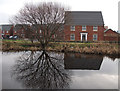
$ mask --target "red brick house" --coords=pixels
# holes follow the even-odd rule
[[[2,35],[1,33],[3,39],[9,39],[10,36],[18,36],[20,38],[26,38],[25,33],[25,28],[24,30],[23,25],[19,24],[14,25],[16,26],[8,24],[6,25],[0,25],[2,31]]]
[[[104,32],[104,41],[119,41],[120,39],[120,34],[115,31],[114,31],[111,29],[106,29]]]
[[[9,38],[10,35],[11,37],[11,32],[13,28],[13,25],[9,25],[11,24],[7,25],[2,25],[0,26],[2,31],[2,34],[1,34],[3,38]]]
[[[25,25],[17,24],[15,25],[13,30],[14,30],[13,32],[13,36],[18,36],[20,38],[25,38],[25,30],[23,26]]]
[[[104,41],[104,32],[105,28],[104,27],[104,23],[102,15],[103,14],[99,11],[68,11],[70,18],[70,22],[68,23],[64,26],[65,38],[66,41]]]
[[[77,41],[79,42],[84,41],[88,41],[92,42],[93,41],[119,41],[119,37],[120,38],[118,33],[110,29],[106,29],[104,25],[104,23],[102,13],[101,11],[66,11],[66,13],[69,13],[69,21],[66,25],[62,26],[62,28],[64,31],[64,37],[63,41]],[[18,36],[18,38],[29,38],[34,37],[34,34],[37,33],[42,33],[42,30],[39,31],[39,32],[35,30],[35,24],[34,26],[26,25],[16,24],[15,26],[11,25],[1,25],[0,28],[2,31],[2,37],[5,38],[9,38],[9,36]],[[27,28],[25,27],[23,26],[27,26]],[[32,31],[32,32],[29,31],[33,30]],[[58,39],[57,41],[59,41]]]

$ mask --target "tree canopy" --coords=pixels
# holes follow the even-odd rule
[[[61,5],[62,4],[57,3],[49,2],[48,3],[44,2],[37,5],[33,4],[26,4],[19,12],[15,17],[14,15],[13,22],[16,24],[26,24],[30,26],[25,26],[28,28],[24,28],[30,33],[29,36],[30,36],[29,38],[33,40],[34,39],[38,40],[44,50],[46,46],[47,46],[50,41],[60,40],[64,35],[63,31],[64,29],[63,30],[64,24],[66,24],[67,23],[69,19],[68,14],[64,13],[70,9],[66,7]]]

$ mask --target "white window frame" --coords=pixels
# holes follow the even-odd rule
[[[93,31],[98,31],[98,26],[93,26]]]
[[[40,30],[40,34],[42,32],[40,28],[39,32]]]
[[[87,42],[87,37],[88,33],[80,33],[81,35],[81,42],[82,40],[82,35],[84,34],[86,36],[86,40]]]
[[[70,26],[70,30],[73,31],[75,31],[75,26]]]
[[[93,34],[93,40],[93,41],[97,41],[98,39],[98,35],[97,34]],[[94,36],[94,35],[96,35],[96,39]]]
[[[76,34],[70,34],[70,40],[74,41],[75,40],[75,35]],[[72,39],[71,37],[72,37],[74,38]],[[71,35],[74,35],[74,36],[73,36]]]
[[[58,37],[57,36],[57,34],[54,34],[54,38]]]
[[[83,25],[82,27],[82,31],[86,31],[86,25]]]

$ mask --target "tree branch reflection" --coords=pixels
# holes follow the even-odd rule
[[[40,52],[28,52],[26,53],[17,60],[16,63],[13,68],[13,75],[18,81],[22,81],[23,85],[28,88],[32,88],[45,89],[52,89],[65,88],[69,88],[69,81],[70,83],[69,72],[65,70],[64,69],[64,65],[63,61],[64,57],[62,54],[56,55],[55,53],[55,55],[48,53],[44,51]]]

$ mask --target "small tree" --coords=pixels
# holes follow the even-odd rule
[[[17,15],[13,18],[15,23],[24,24],[29,24],[31,27],[29,29],[30,32],[33,32],[29,34],[33,34],[28,38],[33,39],[33,35],[34,37],[34,39],[38,40],[40,43],[43,50],[45,50],[45,49],[49,42],[54,41],[59,39],[60,40],[62,36],[63,39],[63,31],[62,27],[63,27],[65,23],[67,23],[69,19],[68,17],[68,13],[66,14],[65,15],[65,11],[69,9],[67,8],[66,8],[60,5],[60,4],[50,2],[48,3],[43,2],[45,3],[41,3],[37,5],[32,5],[34,4],[28,5],[28,4],[22,9],[20,11]]]

